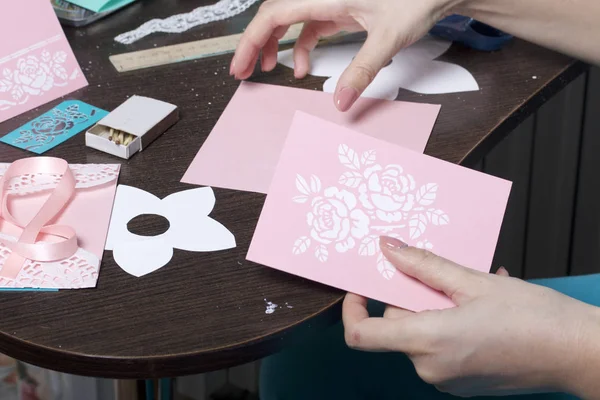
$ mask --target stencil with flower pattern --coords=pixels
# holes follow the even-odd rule
[[[41,154],[84,130],[98,121],[108,114],[107,112],[78,100],[66,100],[49,111],[10,133],[0,139],[4,143],[39,154]]]
[[[52,142],[55,137],[63,134],[72,128],[77,124],[84,123],[89,119],[88,115],[79,112],[79,106],[75,104],[66,108],[64,112],[56,108],[52,110],[52,115],[44,115],[32,122],[31,129],[24,130],[20,131],[20,137],[14,140],[14,143],[24,143],[32,141],[37,143],[25,147],[28,151]]]
[[[312,250],[319,261],[326,262],[333,250],[339,253],[355,251],[361,256],[376,258],[377,269],[385,279],[391,279],[397,270],[384,258],[379,249],[378,241],[379,235],[387,235],[401,239],[405,236],[416,242],[417,247],[432,249],[433,245],[424,236],[430,226],[442,226],[450,223],[449,216],[443,211],[434,207],[438,189],[437,183],[428,183],[418,186],[413,176],[405,172],[401,166],[396,164],[381,165],[377,163],[376,153],[373,149],[360,154],[345,144],[338,146],[338,158],[344,170],[338,180],[339,186],[322,188],[321,180],[313,174],[307,179],[300,175],[296,175],[296,187],[299,193],[293,198],[294,202],[308,206],[306,221],[309,231],[308,235],[299,237],[291,247],[295,256]]]
[[[19,58],[14,69],[3,67],[0,79],[0,93],[9,93],[11,100],[2,99],[0,95],[0,111],[5,110],[13,106],[26,103],[31,96],[41,96],[55,87],[67,86],[69,80],[73,80],[77,78],[79,72],[78,68],[74,68],[70,74],[65,67],[67,59],[67,53],[64,51],[57,51],[52,54],[48,51],[44,49],[39,56],[32,54],[25,57]]]

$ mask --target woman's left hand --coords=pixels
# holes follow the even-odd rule
[[[346,342],[352,348],[370,351],[390,351],[407,353],[420,377],[443,391],[462,396],[483,395],[503,395],[536,391],[562,391],[574,393],[583,397],[591,397],[600,395],[600,386],[595,375],[600,362],[600,347],[597,343],[600,332],[600,310],[547,288],[510,277],[502,269],[500,274],[487,274],[461,266],[426,251],[409,247],[393,238],[382,238],[381,247],[386,257],[402,272],[447,295],[458,305],[454,308],[416,313],[388,306],[382,319],[369,317],[365,298],[349,293],[344,301],[343,314]]]

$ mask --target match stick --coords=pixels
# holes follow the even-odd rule
[[[118,145],[122,143],[123,141],[123,133],[122,131],[118,131],[117,139],[116,139],[115,143]]]
[[[133,135],[127,133],[124,139],[123,145],[126,146],[131,143],[133,139]]]

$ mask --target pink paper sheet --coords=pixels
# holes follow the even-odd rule
[[[440,109],[440,105],[422,104],[366,98],[360,98],[349,113],[341,113],[335,109],[331,94],[309,90],[246,82],[243,81],[183,177],[181,182],[263,193],[267,192],[293,117],[297,109],[377,138],[401,145],[419,152],[423,152]]]
[[[77,181],[75,194],[69,203],[52,223],[71,226],[76,231],[79,249],[75,255],[66,260],[54,262],[34,262],[27,260],[25,265],[15,280],[10,280],[0,276],[0,288],[52,288],[65,289],[95,287],[97,281],[101,261],[107,236],[120,167],[118,164],[71,164],[71,168]],[[55,187],[56,177],[47,175],[25,176],[18,187],[13,185],[8,203],[9,209],[17,221],[27,222],[38,212],[49,195],[48,188]],[[4,240],[15,241],[19,234],[0,218],[0,239]],[[0,270],[10,250],[0,242]],[[0,162],[0,178],[10,164]],[[38,240],[51,242],[52,238],[41,235]]]
[[[430,249],[439,255],[480,271],[489,271],[511,186],[510,182],[474,171],[381,141],[298,111],[294,119],[248,253],[248,260],[404,308],[416,311],[451,307],[453,303],[447,297],[400,273],[382,256],[378,244],[380,235],[395,236],[411,245]]]
[[[6,120],[88,85],[64,34],[50,2],[46,0],[19,0],[17,1],[3,1],[0,7],[1,14],[5,16],[0,24],[0,86],[0,123]]]

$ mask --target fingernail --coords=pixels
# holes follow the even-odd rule
[[[230,76],[233,75],[233,71],[235,67],[235,57],[233,57],[231,62],[230,67],[229,74]]]
[[[402,249],[408,247],[408,245],[400,240],[399,239],[387,236],[381,236],[380,239],[380,247],[385,248],[392,251],[397,251]]]
[[[340,111],[344,112],[350,109],[350,108],[357,99],[359,95],[358,91],[354,88],[350,87],[346,87],[341,89],[337,95],[335,102],[337,107]]]

